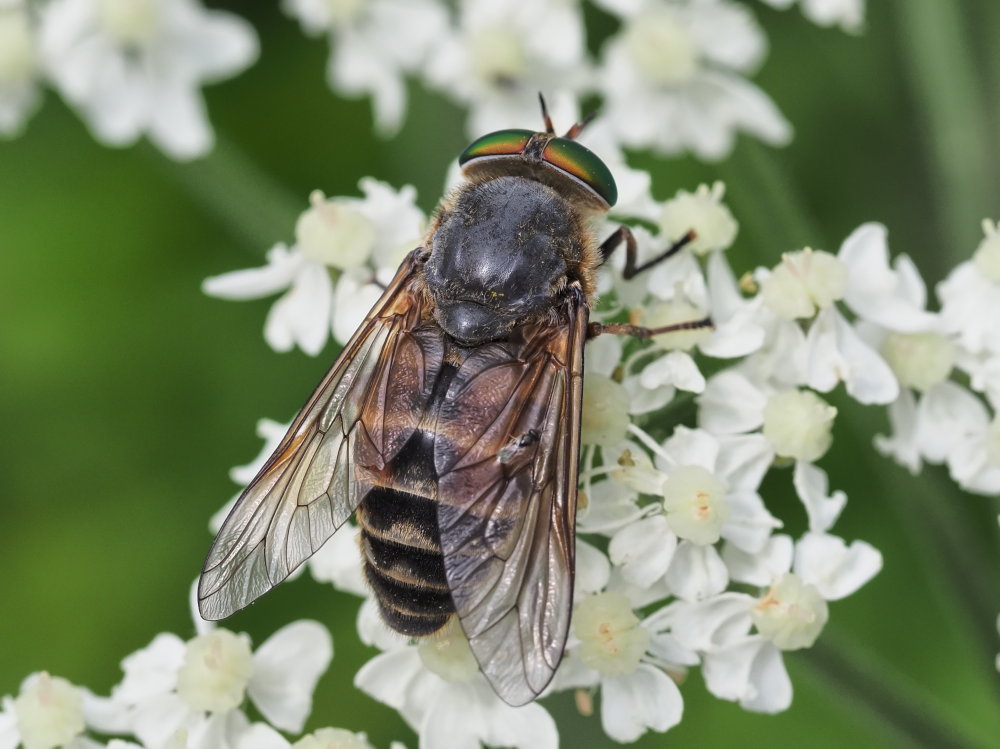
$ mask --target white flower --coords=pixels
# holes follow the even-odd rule
[[[750,13],[741,6],[719,0],[673,2],[602,0],[599,4],[622,18],[622,28],[604,47],[597,82],[605,101],[605,114],[624,145],[636,148],[649,148],[668,154],[690,150],[703,159],[720,159],[730,152],[737,131],[744,131],[775,145],[789,141],[792,129],[765,93],[742,77],[757,67],[765,55],[766,39]]]
[[[249,722],[238,706],[248,697],[271,724],[289,731],[300,731],[311,708],[311,694],[320,675],[325,671],[332,656],[332,644],[327,629],[315,622],[301,620],[283,627],[252,653],[248,638],[217,627],[186,642],[171,634],[159,634],[147,647],[127,657],[122,664],[126,677],[112,692],[102,711],[103,729],[120,734],[124,726],[147,746],[161,746],[179,732],[187,733],[190,749],[217,749],[224,736],[227,742],[247,728]]]
[[[658,221],[661,237],[680,238],[693,229],[695,237],[686,247],[696,254],[706,256],[709,252],[727,249],[735,239],[738,229],[738,224],[729,209],[722,201],[725,191],[724,183],[716,181],[711,187],[701,183],[694,193],[681,190],[663,205]]]
[[[284,11],[299,20],[305,32],[312,35],[327,34],[331,49],[327,72],[328,84],[336,91],[350,96],[371,95],[376,129],[383,135],[392,135],[403,121],[407,102],[405,75],[416,71],[445,32],[447,25],[447,12],[437,0],[283,0]]]
[[[307,562],[308,568],[314,579],[318,581],[331,583],[336,589],[360,596],[367,596],[369,589],[363,575],[360,550],[356,528],[351,523],[344,523]]]
[[[1000,327],[994,323],[1000,316],[1000,279],[995,272],[996,264],[994,257],[999,229],[988,221],[983,222],[985,237],[977,251],[976,260],[960,263],[937,288],[937,294],[941,302],[941,317],[946,331],[954,333],[960,345],[971,354],[987,354],[992,357],[1000,355]]]
[[[955,348],[951,340],[938,333],[933,332],[915,333],[893,333],[886,334],[881,347],[881,353],[897,377],[901,385],[919,391],[925,391],[947,379],[953,368],[956,356]]]
[[[789,319],[813,317],[817,310],[827,307],[845,295],[847,273],[843,265],[835,256],[823,251],[815,251],[808,247],[803,250],[784,253],[780,264],[769,274],[762,279],[760,293],[765,305],[782,317]]]
[[[793,571],[800,579],[802,584],[811,585],[827,601],[839,600],[854,593],[874,577],[882,569],[882,557],[879,551],[864,541],[855,541],[848,546],[843,539],[829,534],[811,532],[804,535],[796,545]]]
[[[808,461],[815,461],[825,453],[832,442],[831,427],[838,410],[809,390],[787,390],[776,393],[769,398],[763,410],[763,425],[762,432],[772,443],[778,455]]]
[[[291,749],[373,749],[365,734],[352,732],[344,729],[334,728],[322,728],[303,737],[291,745]]]
[[[606,480],[590,484],[585,493],[586,505],[581,507],[577,517],[577,528],[580,533],[594,533],[609,534],[642,516],[642,511],[637,504],[637,492],[621,481],[610,481]],[[636,448],[636,454],[646,455],[640,449]]]
[[[1000,416],[991,416],[979,400],[967,393],[960,397],[966,402],[962,409],[966,415],[962,429],[948,449],[947,460],[950,475],[964,489],[986,495],[1000,494]],[[961,392],[956,386],[955,396]]]
[[[683,699],[675,682],[662,668],[670,665],[680,674],[683,665],[698,662],[694,654],[675,646],[670,635],[660,631],[663,617],[642,621],[635,615],[630,598],[618,591],[607,591],[586,597],[579,601],[574,612],[571,647],[558,676],[560,687],[599,687],[601,695],[601,718],[604,731],[614,740],[624,743],[635,741],[648,730],[665,731],[680,722],[683,710]],[[667,664],[661,656],[679,659]]]
[[[269,725],[262,723],[257,723],[248,727],[238,735],[235,749],[374,749],[364,733],[356,733],[342,728],[322,728],[303,736],[293,744]],[[400,743],[394,742],[391,749],[404,749]]]
[[[810,326],[805,342],[806,372],[806,384],[821,392],[831,392],[840,382],[844,382],[848,394],[862,404],[889,404],[899,396],[900,387],[892,369],[873,347],[864,341],[834,305],[820,311]]]
[[[280,243],[267,253],[268,266],[232,272],[204,280],[203,292],[225,299],[253,299],[287,290],[270,309],[264,328],[265,341],[276,351],[285,352],[297,346],[310,355],[317,355],[326,344],[331,331],[338,342],[345,344],[376,300],[406,254],[420,243],[425,217],[415,204],[415,190],[408,185],[398,191],[370,177],[359,182],[364,198],[327,198],[317,191],[310,196],[311,207],[300,216],[296,226],[296,244],[290,248]],[[335,288],[333,275],[340,275]]]
[[[310,355],[317,355],[326,343],[332,323],[333,288],[329,273],[321,263],[310,260],[298,249],[279,244],[267,252],[268,265],[260,268],[232,272],[206,279],[201,287],[205,294],[225,299],[238,300],[260,298],[288,289],[269,310],[264,330],[265,341],[276,351],[285,352],[297,346]]]
[[[645,517],[623,527],[615,533],[609,546],[610,559],[620,570],[625,582],[646,590],[662,579],[673,594],[685,599],[702,599],[721,592],[729,581],[726,566],[712,544],[722,538],[751,554],[763,549],[772,530],[781,524],[767,512],[756,490],[774,454],[766,440],[759,435],[717,438],[705,431],[678,427],[672,437],[655,450],[658,475],[650,473],[648,492],[659,494],[662,504],[645,507]]]
[[[54,749],[59,746],[68,749],[90,749],[97,744],[82,736],[86,728],[84,702],[86,695],[84,690],[59,677],[54,677],[45,672],[30,674],[22,683],[18,696],[13,699],[5,697],[0,715],[0,746],[13,748],[21,745],[26,749]]]
[[[26,120],[38,105],[39,95],[37,80],[39,71],[37,31],[26,3],[20,0],[0,4],[0,135],[11,136],[18,134]]]
[[[622,385],[611,378],[598,372],[589,372],[585,378],[583,392],[583,402],[581,416],[581,441],[585,444],[611,445],[619,443],[624,439],[630,422],[629,415],[629,395]]]
[[[797,576],[791,573],[785,573],[752,608],[751,617],[758,632],[773,642],[775,646],[783,650],[793,650],[812,646],[828,619],[828,607],[816,588],[805,583]]]
[[[728,486],[724,482],[706,468],[696,465],[683,465],[676,468],[668,474],[663,487],[663,502],[667,523],[678,536],[699,545],[713,544],[720,539],[722,526],[730,514],[730,507],[725,497]]]
[[[935,315],[926,311],[926,288],[917,268],[907,255],[897,255],[890,268],[887,228],[880,224],[872,222],[859,226],[844,240],[836,257],[847,273],[843,297],[846,304],[860,317],[885,329],[905,333],[920,332],[938,329],[939,325]]]
[[[987,219],[982,222],[984,237],[978,246],[973,256],[973,263],[981,275],[988,280],[1000,284],[1000,222],[994,223]]]
[[[458,27],[435,41],[435,48],[425,71],[426,82],[448,96],[468,106],[467,132],[473,136],[512,126],[537,128],[539,123],[538,91],[544,92],[555,124],[577,120],[575,94],[586,80],[584,29],[580,10],[575,3],[561,0],[537,0],[529,4],[515,0],[463,0],[459,5]]]
[[[800,499],[806,509],[810,531],[821,533],[830,529],[839,517],[848,500],[843,491],[834,491],[832,495],[828,495],[828,478],[826,472],[806,460],[797,460],[794,469],[793,484]]]
[[[129,145],[144,133],[162,150],[174,159],[190,159],[206,154],[214,144],[199,87],[205,83],[228,78],[243,70],[256,59],[259,42],[250,24],[227,12],[205,10],[196,0],[53,0],[42,10],[41,46],[44,68],[64,98],[79,111],[98,140],[114,146]]]
[[[740,371],[733,369],[725,369],[708,379],[705,389],[698,399],[699,408],[698,423],[700,427],[714,434],[737,434],[752,431],[761,427],[764,422],[764,410],[770,396],[776,389],[765,386],[760,386]]]
[[[881,569],[882,559],[878,551],[863,542],[856,542],[849,547],[839,538],[822,534],[806,534],[796,546],[794,560],[785,537],[775,537],[769,555],[770,564],[760,567],[770,578],[760,596],[729,592],[701,601],[674,603],[672,632],[678,643],[701,654],[703,675],[709,691],[721,698],[738,702],[746,709],[766,713],[780,712],[790,705],[793,690],[780,651],[811,646],[829,617],[826,602],[854,593]],[[748,564],[741,572],[752,571]]]
[[[498,698],[478,669],[457,621],[453,620],[442,632],[423,639],[420,645],[401,644],[378,655],[363,666],[355,677],[355,685],[364,692],[396,709],[420,737],[420,749],[478,749],[482,745],[516,747],[520,749],[554,749],[558,744],[557,727],[548,712],[536,702],[517,708],[511,707]],[[358,625],[372,626],[372,621]]]
[[[803,14],[810,20],[818,25],[825,26],[839,25],[843,30],[856,33],[860,31],[864,22],[865,6],[865,0],[799,0]],[[784,9],[791,6],[796,0],[763,0],[768,4],[776,8]]]

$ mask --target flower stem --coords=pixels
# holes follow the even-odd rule
[[[962,16],[964,3],[936,0],[897,0],[895,6],[899,39],[903,40],[900,53],[928,132],[928,142],[934,161],[931,166],[936,173],[936,203],[939,207],[938,223],[945,233],[942,251],[950,257],[948,266],[965,258],[977,242],[980,219],[991,215],[1000,201],[1000,178],[995,171],[995,137],[990,137],[987,110],[984,102],[985,82],[979,79],[975,65],[976,55]]]
[[[180,164],[165,158],[158,151],[147,145],[146,153],[207,215],[213,218],[238,242],[257,255],[263,255],[275,242],[290,239],[298,216],[307,205],[305,195],[300,199],[231,141],[220,135],[214,149],[208,157],[194,162]]]
[[[852,715],[862,715],[911,745],[932,749],[988,747],[990,743],[975,735],[928,692],[908,677],[900,673],[876,653],[828,627],[819,642],[812,648],[803,652],[802,657],[812,675],[823,682],[823,694],[837,696]]]

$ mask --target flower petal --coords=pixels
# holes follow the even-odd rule
[[[677,537],[669,528],[665,517],[661,514],[639,520],[626,526],[617,532],[609,544],[609,555],[612,562],[621,568],[623,577],[627,582],[642,587],[649,587],[666,573],[677,547]]]
[[[666,581],[670,588],[678,597],[688,601],[701,600],[717,594],[724,590],[728,582],[728,571],[714,546],[701,546],[683,540],[677,548],[665,577]]]
[[[237,300],[254,299],[270,295],[289,288],[303,260],[301,254],[295,250],[291,250],[280,243],[267,252],[267,265],[262,267],[235,271],[207,278],[202,284],[202,291],[207,295],[225,299]]]
[[[828,495],[828,477],[824,470],[807,461],[797,460],[795,466],[793,477],[793,484],[800,499],[805,507],[809,521],[810,531],[821,533],[833,526],[847,502],[846,493],[836,490],[832,495]]]
[[[297,732],[301,731],[311,709],[312,693],[319,678],[326,670],[333,655],[333,645],[328,630],[316,621],[300,620],[287,625],[276,632],[258,648],[253,657],[254,672],[247,689],[249,697],[268,721],[282,729]]]
[[[609,737],[621,743],[633,742],[649,729],[662,732],[678,724],[683,715],[683,699],[677,686],[664,672],[650,665],[641,663],[634,672],[625,676],[609,677],[602,680],[601,707],[602,726]]]
[[[837,600],[852,594],[874,577],[882,569],[882,554],[865,541],[855,541],[848,547],[843,539],[828,534],[808,533],[796,545],[794,571],[805,582],[813,585],[826,600]]]

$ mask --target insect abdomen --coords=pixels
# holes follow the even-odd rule
[[[455,611],[447,583],[438,527],[437,503],[427,496],[403,489],[404,487],[433,494],[438,479],[433,467],[434,435],[418,428],[390,464],[388,473],[394,477],[394,486],[376,486],[367,494],[357,510],[366,579],[374,591],[386,623],[395,630],[410,636],[428,635],[442,628]]]
[[[443,559],[438,538],[436,504],[427,498],[384,487],[376,487],[366,497],[358,509],[357,515],[361,528],[361,541],[366,579],[373,590],[387,624],[397,631],[410,636],[429,635],[444,626],[454,609],[446,581]]]

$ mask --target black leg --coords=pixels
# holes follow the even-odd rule
[[[607,323],[591,322],[588,326],[587,338],[591,339],[605,333],[620,335],[628,335],[644,339],[661,334],[680,331],[714,327],[710,316],[699,320],[688,321],[655,328],[651,328],[623,323]]]
[[[696,233],[692,230],[675,242],[659,255],[641,265],[637,265],[637,245],[634,235],[627,226],[622,225],[600,245],[599,249],[603,265],[618,246],[624,241],[626,249],[626,262],[623,271],[623,276],[627,281],[639,273],[652,267],[672,256],[689,243],[695,239]]]

